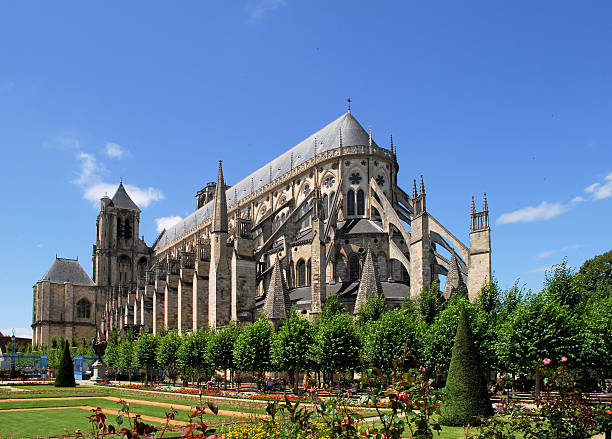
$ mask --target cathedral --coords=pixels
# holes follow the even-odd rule
[[[56,258],[48,272],[33,286],[33,344],[48,344],[52,337],[89,337],[131,327],[156,333],[162,328],[190,331],[206,327],[220,327],[233,321],[250,323],[263,313],[276,328],[292,306],[305,317],[320,314],[327,297],[335,293],[349,312],[356,313],[374,294],[383,293],[389,307],[400,306],[406,298],[414,298],[444,276],[443,295],[447,298],[462,289],[473,300],[491,276],[491,248],[486,193],[482,210],[477,210],[472,198],[470,221],[469,247],[458,239],[427,210],[425,184],[421,175],[409,194],[396,185],[399,169],[392,137],[388,148],[379,146],[349,111],[234,185],[226,185],[220,161],[217,178],[196,193],[196,211],[162,232],[150,246],[139,238],[140,210],[121,183],[113,197],[101,198],[92,258],[93,268],[91,278],[76,260]]]

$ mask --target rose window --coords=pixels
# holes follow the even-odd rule
[[[356,185],[360,183],[360,181],[362,178],[359,173],[352,173],[349,179],[350,179],[351,184]]]

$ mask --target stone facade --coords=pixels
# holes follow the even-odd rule
[[[392,138],[389,148],[379,146],[349,112],[232,186],[226,185],[220,163],[216,182],[208,184],[197,193],[196,211],[162,233],[150,248],[138,236],[140,212],[121,184],[112,200],[102,198],[94,256],[94,280],[103,305],[95,321],[102,333],[131,326],[150,329],[155,333],[163,327],[183,331],[226,325],[229,321],[252,322],[261,312],[276,321],[287,312],[289,304],[305,315],[319,314],[329,294],[338,294],[341,302],[352,312],[372,295],[367,289],[374,286],[385,295],[390,306],[399,306],[406,296],[414,298],[440,278],[448,276],[446,296],[465,284],[471,298],[476,297],[481,287],[491,276],[491,254],[487,204],[481,213],[472,206],[469,248],[447,230],[426,208],[425,184],[421,176],[418,192],[416,179],[411,197],[396,184],[399,166]],[[358,287],[364,277],[366,285]]]

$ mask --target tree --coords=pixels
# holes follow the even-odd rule
[[[346,310],[339,301],[338,294],[333,294],[328,296],[320,316],[319,317],[320,320],[326,320],[332,317],[337,314],[346,313]]]
[[[112,330],[108,335],[107,346],[105,352],[104,361],[108,367],[114,370],[115,374],[115,381],[117,377],[117,371],[120,366],[119,363],[119,345],[118,334],[116,330]]]
[[[535,371],[536,387],[536,397],[539,397],[541,380],[540,381],[542,363],[545,358],[552,359],[566,356],[576,360],[576,353],[578,353],[576,320],[569,311],[568,307],[549,297],[543,292],[529,297],[510,314],[499,330],[496,349],[501,364],[512,372],[524,372]]]
[[[81,341],[80,345],[76,350],[75,355],[88,356],[92,357],[95,356],[95,352],[94,352],[92,344],[89,342],[84,338],[82,338]]]
[[[254,372],[262,372],[270,367],[270,350],[273,331],[271,326],[267,319],[262,314],[256,322],[245,327],[238,337],[236,341],[233,353],[234,362],[238,370]]]
[[[417,299],[417,306],[422,317],[426,324],[431,324],[438,315],[442,309],[443,300],[439,290],[439,284],[437,280],[428,288],[424,287],[421,293]]]
[[[416,361],[421,350],[421,344],[419,338],[423,331],[423,322],[405,309],[395,309],[385,312],[380,320],[374,321],[363,338],[364,346],[364,356],[368,364],[379,369],[386,374],[390,374],[395,370],[399,373],[404,367],[416,365]]]
[[[297,392],[299,371],[309,369],[312,364],[314,339],[313,329],[307,320],[297,315],[293,307],[288,316],[284,319],[283,323],[278,332],[273,339],[271,349],[271,360],[276,369],[288,372],[293,389]]]
[[[213,333],[209,341],[207,349],[207,355],[212,366],[216,369],[229,370],[233,373],[236,369],[233,353],[236,341],[241,331],[240,327],[235,322],[231,322],[230,324]],[[224,384],[227,386],[227,379]]]
[[[134,348],[134,341],[124,340],[119,344],[118,351],[118,366],[122,369],[128,371],[128,377],[131,384],[132,370],[134,366],[134,354],[133,356]]]
[[[178,353],[178,357],[184,373],[189,374],[196,380],[199,388],[203,375],[212,368],[207,360],[207,346],[210,336],[209,331],[198,330],[186,334],[182,336],[181,343]]]
[[[594,294],[600,297],[608,296],[612,295],[612,250],[585,261],[579,270],[579,274],[582,283],[586,289],[590,294]]]
[[[357,368],[359,364],[359,359],[360,341],[352,317],[347,314],[337,314],[327,320],[320,322],[317,328],[315,338],[316,359],[320,369],[327,372],[346,371],[353,370]]]
[[[136,366],[145,370],[145,385],[147,385],[149,380],[149,373],[151,376],[152,381],[152,369],[156,367],[157,363],[156,357],[157,343],[157,338],[147,331],[145,331],[134,344],[134,362]]]
[[[590,368],[599,372],[602,388],[604,387],[605,370],[612,370],[612,296],[609,296],[590,301],[580,319],[580,329],[578,337],[579,355],[579,365],[585,368]]]
[[[495,317],[502,311],[502,301],[500,289],[497,281],[494,279],[484,284],[481,290],[476,301],[477,306],[490,316]]]
[[[555,265],[552,270],[546,271],[544,285],[544,294],[551,299],[558,301],[561,305],[566,305],[571,312],[576,313],[580,313],[587,298],[586,292],[582,285],[580,278],[576,276],[571,268],[567,266],[565,258],[561,264]]]
[[[61,349],[60,358],[57,375],[54,383],[55,387],[75,387],[76,385],[74,374],[74,365],[73,360],[70,353],[70,345],[67,339],[64,343],[63,349]]]
[[[357,314],[357,322],[360,326],[369,321],[375,321],[380,319],[386,309],[385,298],[384,294],[380,293],[376,293],[360,309]]]
[[[491,416],[493,411],[479,354],[474,344],[471,329],[469,324],[465,307],[462,306],[453,348],[451,362],[445,388],[446,396],[440,408],[440,421],[443,425],[458,426],[476,425],[480,416]]]
[[[181,336],[175,331],[171,331],[159,338],[156,353],[156,358],[159,366],[165,370],[169,379],[173,380],[173,384],[176,384],[176,380],[179,368],[179,359],[178,354],[181,344]]]

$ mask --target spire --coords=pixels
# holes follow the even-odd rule
[[[371,248],[372,247],[368,246],[365,261],[363,265],[362,273],[354,309],[354,314],[357,314],[362,307],[376,294],[382,294],[382,287],[377,274],[376,268],[374,264]]]
[[[219,232],[223,232],[227,233],[228,229],[227,208],[226,192],[222,168],[222,161],[219,161],[219,167],[217,181],[215,189],[213,215],[212,233]]]
[[[414,200],[417,196],[417,190],[416,183],[416,179],[412,180],[414,181],[413,192],[413,198]]]
[[[475,205],[474,196],[472,196],[471,213],[474,214],[475,212]]]
[[[421,174],[420,191],[420,195],[425,195],[425,189],[424,184],[423,177]]]
[[[372,147],[372,130],[370,126],[369,131],[369,147]]]
[[[488,211],[488,206],[486,192],[484,194],[484,209],[483,209],[485,212]]]
[[[394,150],[393,139],[392,134],[390,134],[390,150],[392,154],[394,154]]]
[[[447,279],[443,295],[446,300],[450,299],[455,291],[459,286],[464,285],[462,278],[459,271],[458,265],[458,261],[455,253],[453,252],[452,254],[448,272],[447,275]]]
[[[277,254],[273,267],[270,281],[266,295],[264,305],[264,312],[269,319],[284,319],[290,310],[290,299],[284,283],[278,255]]]
[[[140,212],[139,208],[133,201],[129,196],[124,186],[121,181],[119,186],[117,190],[112,199],[112,202],[115,207],[124,209],[137,211]]]

